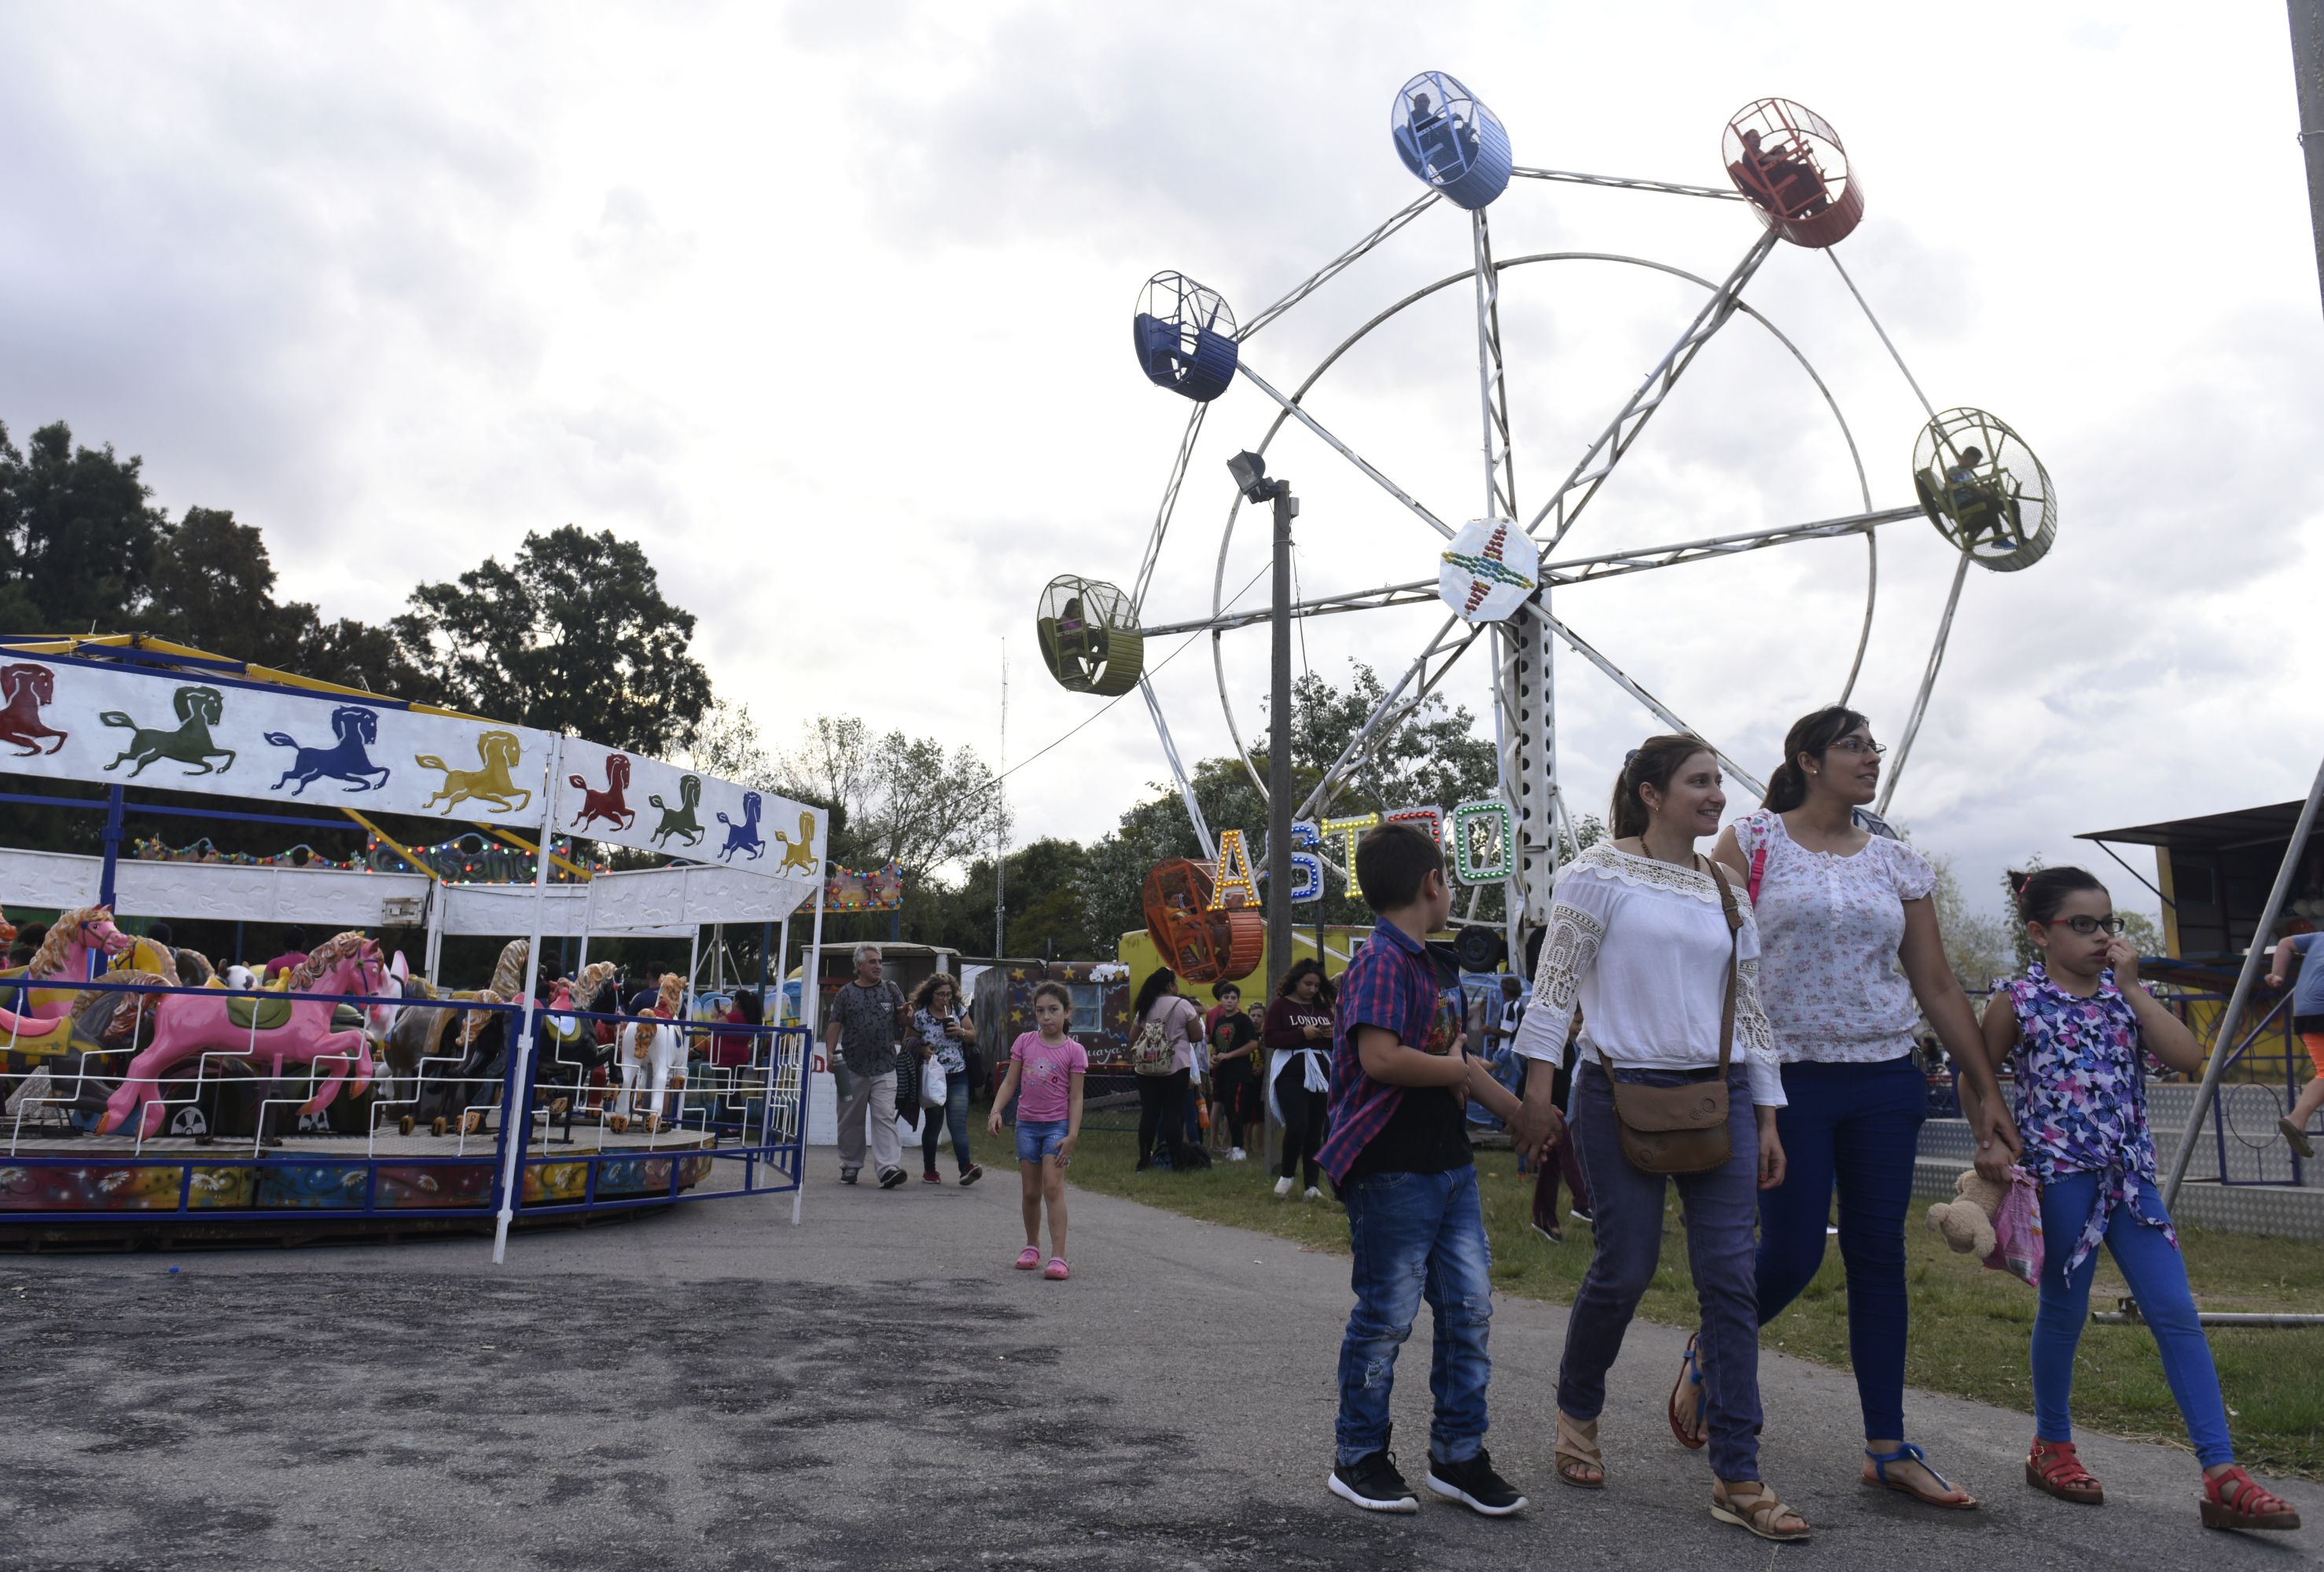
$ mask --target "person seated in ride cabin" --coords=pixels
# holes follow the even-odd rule
[[[1973,446],[1961,449],[1958,463],[1945,470],[1949,500],[1956,522],[1961,524],[1965,541],[1971,544],[1989,529],[1996,543],[2015,547],[2024,544],[2017,501],[1980,480],[1978,469],[1985,460],[1981,449]],[[1966,516],[1979,518],[1980,521],[1972,524]]]
[[[1504,1120],[1516,1117],[1519,1103],[1466,1049],[1458,973],[1441,970],[1426,939],[1448,922],[1452,900],[1435,840],[1410,823],[1388,823],[1370,830],[1356,848],[1356,878],[1379,921],[1341,979],[1331,1071],[1330,1134],[1318,1155],[1348,1210],[1356,1296],[1339,1356],[1335,1466],[1326,1483],[1333,1493],[1369,1511],[1413,1512],[1418,1502],[1388,1456],[1394,1365],[1425,1296],[1434,1318],[1434,1411],[1426,1480],[1431,1491],[1492,1517],[1517,1512],[1527,1501],[1496,1473],[1483,1446],[1490,1365],[1487,1346],[1491,1282],[1479,1186],[1462,1099],[1474,1096]]]

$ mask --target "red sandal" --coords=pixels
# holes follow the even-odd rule
[[[2049,1441],[2037,1437],[2033,1442],[2026,1466],[2026,1483],[2059,1499],[2083,1504],[2102,1504],[2104,1498],[2100,1483],[2082,1466],[2070,1441]],[[2207,1522],[2209,1506],[2206,1503]]]
[[[2205,1476],[2205,1494],[2200,1505],[2202,1523],[2209,1528],[2247,1530],[2297,1530],[2302,1525],[2299,1512],[2287,1503],[2261,1488],[2239,1465],[2219,1475]]]

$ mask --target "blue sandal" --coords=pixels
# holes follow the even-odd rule
[[[1925,1504],[1949,1510],[1969,1510],[1978,1506],[1976,1498],[1950,1485],[1947,1479],[1928,1465],[1924,1449],[1906,1440],[1893,1452],[1877,1453],[1866,1448],[1865,1455],[1873,1466],[1862,1475],[1864,1485],[1900,1492]],[[1886,1466],[1910,1460],[1925,1467],[1948,1494],[1964,1496],[1964,1500],[1949,1500],[1921,1490],[1903,1481],[1888,1479],[1886,1471]]]
[[[1674,1384],[1666,1411],[1666,1419],[1676,1439],[1688,1449],[1700,1449],[1707,1445],[1707,1402],[1697,1353],[1699,1332],[1690,1338],[1678,1379]],[[1687,1405],[1683,1414],[1682,1401]]]

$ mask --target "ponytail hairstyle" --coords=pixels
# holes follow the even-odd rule
[[[1133,1010],[1133,1021],[1142,1024],[1150,1011],[1164,993],[1176,980],[1175,972],[1167,967],[1158,968],[1145,979],[1137,994]]]
[[[1801,806],[1807,795],[1807,781],[1798,761],[1803,753],[1821,758],[1834,743],[1855,730],[1868,727],[1868,717],[1843,705],[1834,704],[1798,719],[1787,732],[1784,745],[1784,759],[1769,779],[1762,806],[1780,814]]]
[[[2087,891],[2106,892],[2106,887],[2091,874],[2080,867],[2046,868],[2023,874],[2012,872],[2010,877],[2021,921],[2027,923],[2046,923],[2054,918],[2068,895]]]
[[[1697,753],[1717,754],[1711,745],[1697,735],[1683,732],[1652,736],[1629,753],[1617,779],[1608,816],[1609,840],[1642,836],[1651,816],[1638,792],[1642,786],[1651,786],[1660,793],[1666,793],[1671,780],[1683,764]]]

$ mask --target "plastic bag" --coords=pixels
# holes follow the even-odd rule
[[[2012,1167],[2010,1188],[1994,1220],[1997,1245],[1983,1264],[1987,1268],[2008,1273],[2028,1284],[2038,1288],[2043,1266],[2045,1247],[2040,1202],[2040,1186],[2023,1167]]]
[[[948,1099],[948,1073],[943,1064],[932,1054],[924,1063],[921,1073],[920,1104],[927,1108],[940,1108],[945,1107]]]

